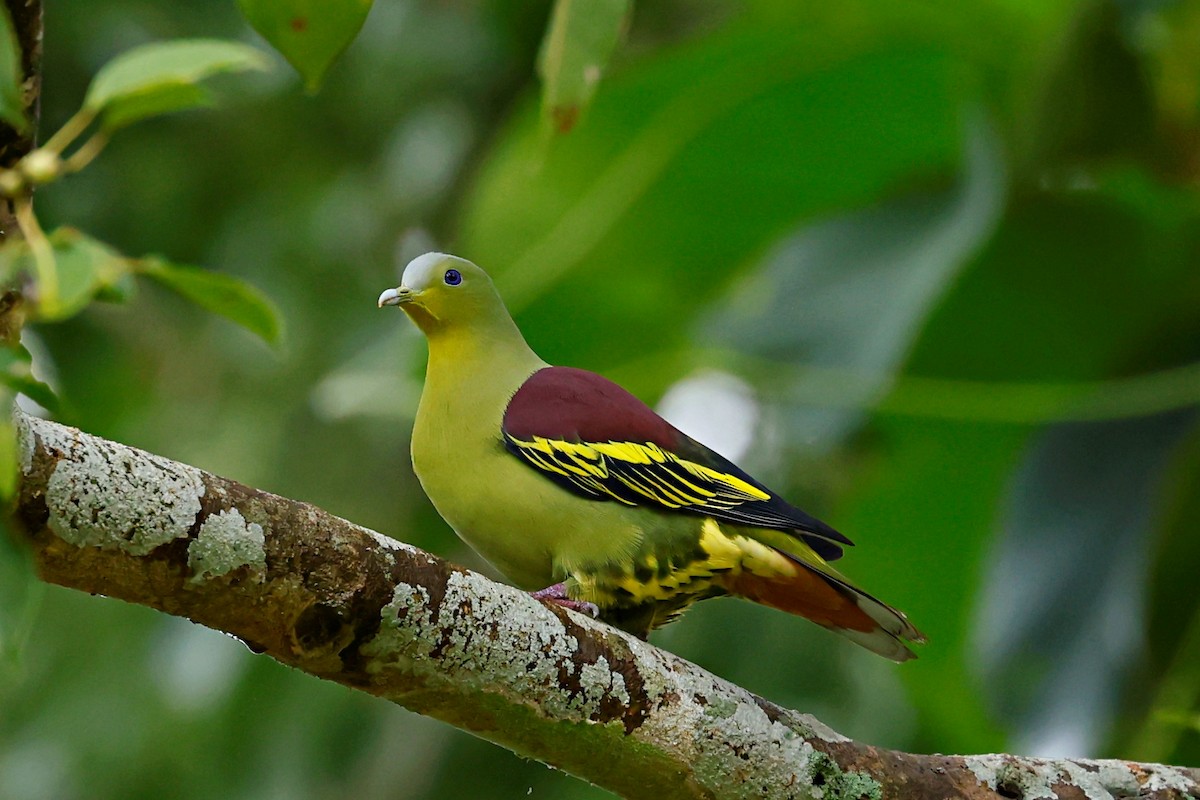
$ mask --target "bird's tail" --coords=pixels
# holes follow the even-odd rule
[[[794,575],[765,577],[744,569],[729,580],[728,589],[733,593],[774,608],[805,617],[848,638],[857,644],[894,661],[901,662],[917,657],[905,643],[925,643],[925,636],[909,622],[904,614],[854,586],[814,554],[811,561],[776,548],[771,548],[795,565]]]

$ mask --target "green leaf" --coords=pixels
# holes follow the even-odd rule
[[[109,129],[116,129],[150,117],[201,107],[211,107],[213,103],[211,95],[204,87],[186,84],[176,83],[163,85],[154,90],[132,95],[110,106],[104,113],[104,125]]]
[[[105,287],[113,285],[130,271],[129,260],[110,247],[74,229],[60,228],[50,236],[58,266],[60,311],[56,318],[60,319],[74,314],[90,303],[94,296]]]
[[[76,314],[94,300],[124,302],[132,296],[131,273],[144,274],[171,288],[205,308],[242,325],[272,344],[279,343],[282,328],[279,314],[270,301],[258,290],[232,277],[195,268],[176,265],[156,258],[131,259],[77,230],[65,227],[57,230],[49,236],[55,257],[59,284],[59,302],[52,308],[38,307],[36,321],[58,321]],[[18,248],[15,259],[18,269],[33,272],[33,257],[24,243],[15,243],[9,246]]]
[[[25,133],[29,128],[29,123],[22,100],[22,83],[21,50],[7,8],[0,9],[0,118],[21,133]]]
[[[58,410],[59,405],[57,397],[49,386],[34,377],[31,370],[31,355],[23,345],[19,345],[15,348],[0,348],[0,383],[15,392],[22,393],[48,410],[54,412]]]
[[[97,301],[116,304],[131,302],[136,293],[137,285],[132,274],[123,274],[111,283],[101,286],[94,297]]]
[[[238,5],[251,26],[285,57],[301,75],[308,91],[316,92],[328,68],[353,40],[362,26],[372,6],[372,0],[238,0]]]
[[[115,250],[73,228],[61,227],[49,236],[55,261],[58,284],[58,297],[53,305],[39,304],[33,315],[34,320],[41,322],[59,321],[71,317],[87,306],[98,293],[115,286],[131,271],[129,261]],[[25,243],[12,243],[13,260],[17,269],[31,274],[35,273],[32,253]]]
[[[570,131],[592,99],[604,70],[622,34],[631,4],[629,0],[556,0],[549,26],[544,38],[538,60],[538,71],[543,83],[542,102],[543,122],[546,129],[561,133]]]
[[[272,302],[256,288],[234,277],[193,267],[177,265],[158,259],[146,259],[139,262],[139,272],[154,279],[211,312],[221,315],[251,331],[270,344],[278,344],[282,335],[282,323],[280,314]]]
[[[208,103],[208,94],[195,84],[215,74],[268,68],[268,61],[262,52],[250,46],[230,41],[197,39],[155,43],[137,47],[119,56],[103,67],[93,80],[85,99],[84,108],[104,115],[104,126],[116,128],[153,115],[175,111]]]

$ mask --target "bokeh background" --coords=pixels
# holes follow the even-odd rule
[[[282,60],[271,74],[222,80],[220,108],[153,120],[122,133],[87,172],[38,194],[44,224],[71,223],[133,255],[155,253],[243,277],[281,306],[289,334],[279,350],[149,284],[127,306],[94,305],[75,320],[26,333],[40,372],[62,392],[72,425],[295,498],[488,572],[433,512],[411,473],[407,443],[423,370],[424,343],[401,315],[374,306],[408,259],[431,248],[462,254],[490,270],[534,348],[549,361],[602,371],[859,543],[841,564],[855,580],[902,608],[931,638],[917,661],[897,667],[798,619],[736,601],[706,602],[653,641],[780,704],[812,712],[843,733],[874,744],[920,751],[1112,756],[1200,765],[1200,1],[947,0],[943,2],[668,0],[639,3],[591,106],[570,134],[548,137],[540,123],[535,62],[550,3],[381,0],[318,94],[308,94]],[[605,792],[405,710],[289,670],[212,631],[149,610],[36,583],[10,537],[0,537],[0,796],[6,799],[603,797]],[[50,133],[77,108],[91,74],[119,51],[149,40],[206,35],[257,41],[231,1],[59,0],[47,4],[42,130]]]

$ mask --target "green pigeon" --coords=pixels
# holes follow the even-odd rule
[[[537,598],[589,613],[643,638],[700,599],[724,595],[741,597],[808,618],[895,662],[915,657],[905,643],[925,640],[904,614],[858,589],[829,565],[851,542],[836,530],[792,505],[725,458],[675,428],[640,400],[610,380],[583,369],[547,365],[527,344],[486,272],[467,260],[440,253],[426,253],[406,265],[400,286],[382,292],[378,305],[400,307],[427,337],[430,357],[411,439],[413,469],[435,508],[463,540],[523,589],[536,589]]]

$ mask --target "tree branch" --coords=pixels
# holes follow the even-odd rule
[[[69,428],[18,414],[23,470],[17,515],[44,580],[153,607],[237,636],[255,650],[316,676],[378,695],[629,797],[1014,798],[1083,797],[1200,798],[1200,770],[1120,761],[1046,760],[1004,755],[968,756],[915,755],[875,748],[844,738],[810,716],[781,708],[691,664],[599,622],[536,601],[525,594],[297,501],[289,500]]]

